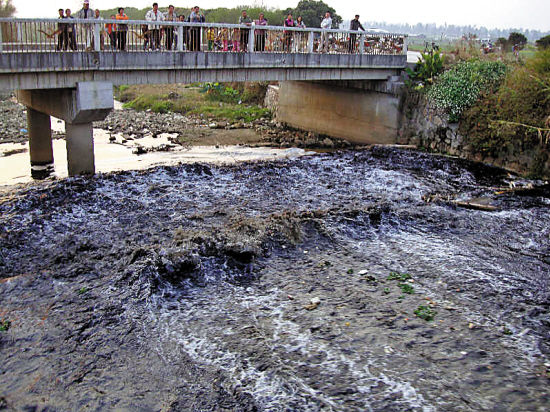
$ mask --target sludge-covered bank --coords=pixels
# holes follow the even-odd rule
[[[506,191],[511,178],[501,170],[463,161],[392,149],[376,148],[369,151],[322,154],[305,159],[226,166],[187,165],[30,185],[1,194],[0,205],[0,300],[2,372],[0,376],[0,403],[4,408],[190,410],[548,410],[549,333],[550,219],[548,188],[519,192]],[[484,197],[496,210],[491,212],[458,208],[453,201]]]

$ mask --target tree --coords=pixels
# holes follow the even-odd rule
[[[550,35],[548,35],[546,36],[541,38],[536,41],[536,44],[539,49],[545,49],[550,48]]]
[[[11,17],[15,14],[16,8],[12,5],[11,0],[0,0],[0,17],[4,18],[7,17]]]
[[[517,32],[511,32],[508,38],[508,44],[511,45],[516,45],[523,46],[527,43],[527,39],[526,36],[521,33]]]
[[[296,18],[301,15],[307,27],[320,27],[320,24],[327,11],[331,13],[332,21],[332,28],[338,28],[340,23],[342,23],[342,17],[338,15],[334,9],[322,1],[308,0],[301,0],[295,9],[285,9],[285,14],[292,13],[293,17]]]

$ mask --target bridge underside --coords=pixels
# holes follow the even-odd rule
[[[148,53],[138,52],[119,53],[107,52],[85,52],[35,53],[0,53],[0,90],[43,89],[76,88],[78,82],[107,81],[115,85],[208,82],[278,81],[365,80],[386,80],[390,76],[398,74],[406,65],[406,55],[371,55],[313,54],[289,53],[284,54],[264,53],[231,53],[187,52],[183,53],[163,52]]]

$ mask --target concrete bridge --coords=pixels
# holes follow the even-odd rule
[[[0,90],[15,90],[19,101],[27,107],[31,165],[44,165],[53,163],[50,121],[50,115],[65,120],[69,175],[94,173],[92,122],[104,119],[113,107],[113,85],[208,82],[282,81],[280,119],[299,127],[299,118],[311,118],[310,108],[319,107],[311,102],[335,99],[325,108],[331,111],[340,104],[347,108],[350,96],[343,93],[334,94],[335,89],[356,88],[385,93],[379,100],[392,99],[392,86],[405,66],[407,57],[406,36],[395,34],[334,30],[285,28],[274,26],[256,26],[164,22],[155,26],[145,21],[82,20],[33,19],[0,19]],[[382,129],[374,132],[380,138],[397,120],[396,102],[391,101],[383,115]],[[363,124],[379,107],[370,96],[367,112],[354,110],[351,118]],[[124,32],[125,44],[111,40],[109,28],[116,24],[116,32]],[[314,113],[323,118],[323,106]],[[160,38],[160,44],[155,42],[154,29]],[[66,32],[71,27],[70,42]],[[336,113],[350,113],[347,109]]]

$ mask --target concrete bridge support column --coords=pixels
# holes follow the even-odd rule
[[[95,169],[93,131],[93,124],[89,122],[77,124],[66,123],[66,144],[67,152],[68,174],[71,176],[86,174],[95,174]]]
[[[49,115],[65,120],[66,126],[66,136],[68,171],[70,176],[81,174],[93,174],[95,170],[92,122],[104,119],[113,108],[113,101],[112,84],[108,82],[82,82],[77,84],[76,89],[57,89],[21,90],[17,92],[18,101],[27,106],[29,111],[28,119],[31,141],[40,142],[36,147],[37,154],[34,158],[31,150],[31,163],[35,160],[48,159],[53,162],[53,154],[47,157],[47,140],[45,136],[49,136],[49,148],[51,152],[51,132]]]
[[[27,107],[27,119],[29,135],[29,145],[31,166],[42,166],[52,164],[54,160],[53,153],[50,116],[35,110],[31,107]]]

